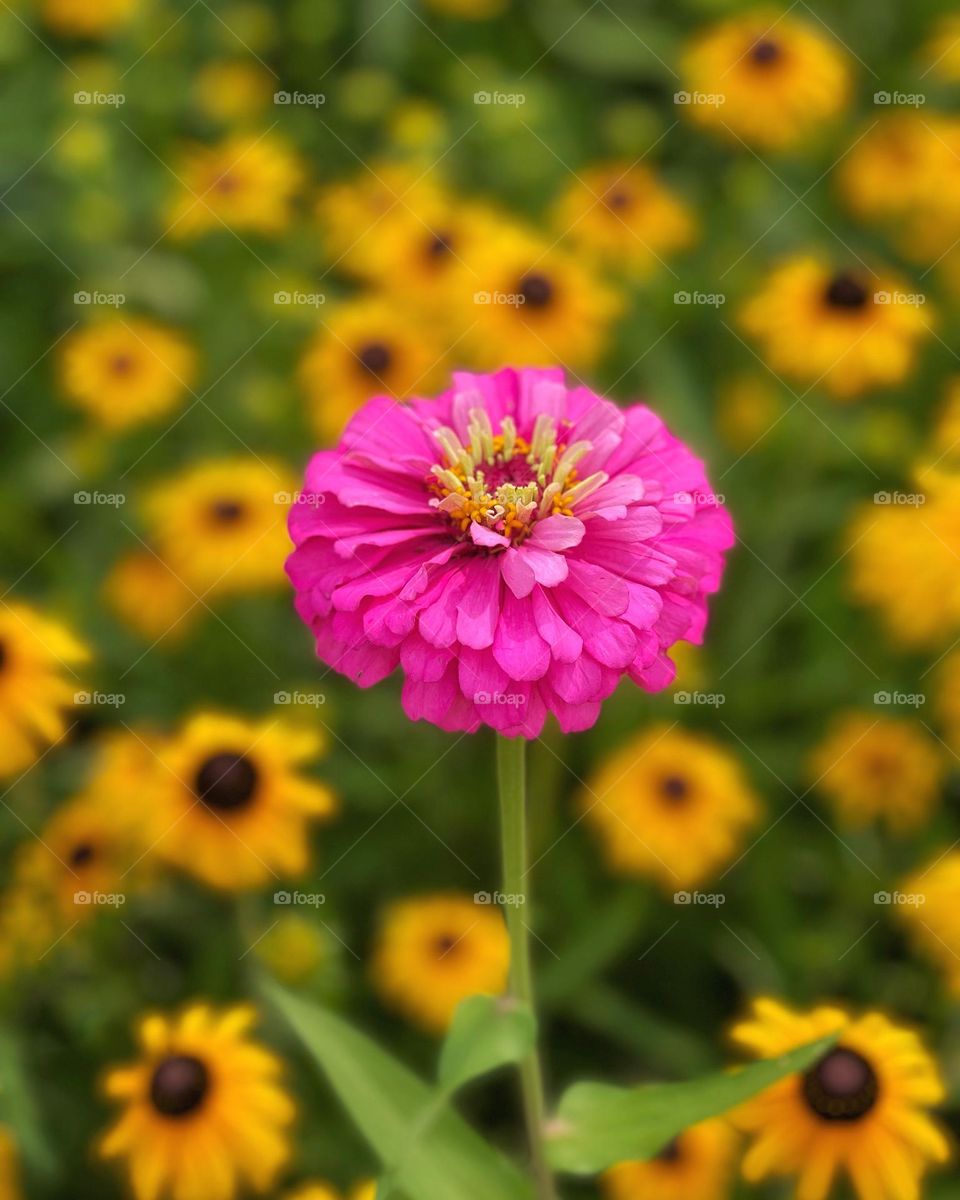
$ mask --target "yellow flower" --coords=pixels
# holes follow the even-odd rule
[[[563,364],[574,370],[591,367],[605,350],[610,325],[622,309],[621,296],[602,281],[579,258],[555,247],[535,234],[505,220],[496,224],[479,252],[464,259],[451,298],[451,315],[461,345],[479,368],[493,368],[507,361],[522,366]]]
[[[214,713],[201,713],[189,720],[179,733],[160,747],[159,776],[151,820],[156,854],[212,886],[227,890],[252,888],[287,875],[300,875],[309,865],[309,820],[332,815],[336,805],[330,789],[300,773],[301,765],[317,756],[322,746],[317,733],[278,719],[256,723]]]
[[[710,1120],[687,1129],[647,1162],[626,1162],[616,1165],[601,1176],[600,1184],[605,1200],[726,1200],[730,1193],[735,1165],[736,1138],[730,1126],[721,1120]]]
[[[141,1200],[232,1200],[246,1183],[259,1192],[270,1188],[291,1153],[286,1128],[294,1117],[294,1106],[279,1082],[281,1061],[246,1035],[256,1016],[248,1006],[217,1011],[196,1003],[179,1017],[147,1016],[140,1025],[141,1056],[133,1065],[112,1069],[104,1081],[108,1096],[123,1106],[122,1114],[98,1147],[103,1158],[125,1158],[133,1196]]]
[[[214,120],[225,124],[244,121],[261,113],[271,102],[274,91],[274,80],[267,70],[254,62],[241,59],[207,63],[197,74],[195,86],[199,110]]]
[[[920,1196],[919,1184],[929,1162],[943,1162],[948,1154],[947,1138],[925,1110],[943,1100],[944,1091],[936,1064],[916,1034],[875,1011],[855,1017],[838,1008],[822,1006],[806,1013],[796,1012],[771,999],[758,999],[751,1016],[733,1029],[733,1039],[758,1058],[771,1058],[837,1031],[840,1041],[803,1075],[793,1075],[773,1086],[732,1114],[734,1121],[754,1138],[743,1164],[744,1176],[753,1183],[772,1175],[798,1175],[796,1200],[825,1200],[836,1177],[846,1174],[861,1200],[904,1200]]]
[[[498,15],[506,9],[509,0],[425,0],[428,6],[438,12],[455,16],[465,19],[483,19]]]
[[[79,684],[72,665],[88,662],[89,652],[65,627],[23,604],[3,602],[0,606],[0,775],[9,775],[23,770],[33,762],[42,749],[59,741],[67,731],[64,710],[76,703]]]
[[[903,494],[915,502],[865,505],[855,515],[849,532],[850,590],[855,601],[875,608],[892,637],[903,646],[935,646],[954,637],[960,618],[960,476],[941,472],[917,472],[916,492]]]
[[[0,1126],[0,1200],[21,1200],[23,1195],[20,1182],[19,1158],[15,1141],[9,1130],[5,1126]]]
[[[117,317],[101,321],[68,335],[60,349],[60,381],[67,400],[110,431],[121,431],[170,413],[182,402],[185,392],[191,389],[196,376],[196,354],[192,347],[178,334],[154,322],[138,318]]]
[[[924,823],[939,800],[946,771],[944,757],[937,744],[919,721],[851,712],[836,718],[828,734],[812,753],[810,767],[816,785],[832,802],[841,821],[850,826],[862,826],[873,820],[885,819],[893,831],[904,832]]]
[[[377,1185],[375,1180],[368,1180],[356,1184],[350,1193],[349,1200],[376,1200]]]
[[[960,120],[936,112],[893,113],[880,119],[859,137],[838,167],[837,176],[842,196],[848,206],[860,219],[881,225],[896,236],[898,245],[906,256],[922,261],[938,260],[954,245],[960,232]]]
[[[183,184],[183,191],[174,204],[170,215],[169,230],[177,238],[188,238],[226,227],[235,231],[274,235],[282,233],[290,224],[294,199],[302,183],[302,168],[296,156],[281,140],[267,134],[235,134],[213,146],[194,144],[188,150],[175,172]]]
[[[694,238],[695,224],[691,210],[646,167],[625,162],[598,165],[584,170],[559,199],[554,209],[554,223],[558,231],[581,251],[594,256],[613,267],[627,270],[634,276],[645,276],[656,271],[665,258],[688,246]]]
[[[372,979],[385,1004],[430,1033],[443,1034],[459,1002],[476,993],[501,994],[507,987],[510,952],[505,924],[498,909],[475,904],[469,896],[456,893],[439,893],[396,901],[384,912],[371,966]]]
[[[321,438],[334,442],[351,416],[372,396],[383,394],[400,401],[415,395],[429,395],[444,376],[445,347],[419,318],[385,297],[367,296],[344,303],[334,310],[304,352],[298,372],[308,399],[313,422]]]
[[[267,460],[240,457],[201,461],[153,488],[146,501],[145,510],[151,529],[151,541],[172,572],[198,593],[235,593],[275,586],[285,581],[283,565],[290,547],[286,531],[287,511],[296,490],[295,478],[286,466]]]
[[[896,907],[896,913],[908,927],[917,946],[941,971],[953,996],[960,997],[960,852],[952,850],[939,855],[927,866],[902,882],[898,890],[904,899]]]
[[[721,385],[717,399],[717,424],[720,434],[732,449],[741,453],[747,452],[773,428],[782,409],[775,383],[769,376],[750,371],[737,374]]]
[[[820,383],[837,398],[846,401],[873,387],[892,386],[903,381],[914,367],[918,342],[930,332],[932,318],[923,302],[924,297],[883,276],[869,277],[856,271],[835,271],[813,256],[794,256],[772,272],[758,293],[743,306],[739,315],[741,327],[759,341],[764,358],[772,370],[812,387]]]
[[[443,189],[429,174],[408,164],[375,161],[357,177],[333,183],[321,189],[316,202],[315,211],[329,259],[339,269],[365,276],[376,265],[374,242],[382,221],[394,215],[402,215],[405,208],[431,205],[443,195]]]
[[[332,1186],[323,1182],[308,1182],[297,1187],[290,1191],[283,1194],[282,1200],[342,1200],[341,1194]]]
[[[41,0],[41,16],[44,24],[59,36],[89,38],[103,38],[114,34],[128,22],[138,8],[138,0]]]
[[[852,82],[847,57],[817,26],[771,10],[765,9],[731,16],[696,36],[682,57],[681,83],[690,100],[683,108],[692,121],[716,132],[771,150],[788,149],[802,142],[847,106]]]
[[[325,959],[325,950],[323,938],[315,923],[293,914],[280,918],[256,944],[255,954],[284,983],[295,985],[302,984],[314,974]]]
[[[598,835],[609,866],[619,872],[652,878],[667,890],[692,887],[710,878],[736,855],[743,833],[758,817],[758,804],[738,761],[726,748],[700,735],[677,728],[658,725],[628,741],[606,759],[594,773],[582,802],[586,817]]]
[[[204,610],[197,597],[157,555],[148,550],[127,554],[116,563],[104,583],[104,595],[111,608],[124,625],[142,637],[152,641],[167,638],[174,640],[186,634],[197,618]]]

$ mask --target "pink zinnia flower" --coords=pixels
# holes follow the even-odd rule
[[[505,369],[491,375],[455,373],[453,387],[435,400],[374,398],[354,416],[336,449],[317,453],[308,467],[305,488],[289,519],[295,550],[287,562],[299,613],[315,635],[318,657],[362,686],[372,686],[400,666],[404,672],[403,705],[409,718],[428,720],[447,730],[474,730],[485,723],[507,736],[537,737],[549,711],[567,732],[588,728],[624,674],[649,692],[668,686],[676,671],[666,652],[679,639],[700,643],[707,618],[706,597],[717,590],[733,532],[729,516],[709,490],[702,463],[642,404],[622,410],[585,387],[568,387],[559,369]]]

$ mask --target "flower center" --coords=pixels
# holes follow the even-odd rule
[[[844,272],[837,275],[832,279],[825,292],[825,298],[828,305],[835,308],[852,309],[860,309],[866,304],[868,296],[867,291],[859,280],[849,273]]]
[[[449,933],[438,936],[435,940],[434,945],[434,950],[438,958],[442,959],[446,957],[453,951],[461,939]]]
[[[110,370],[112,374],[118,377],[126,377],[132,372],[134,365],[134,361],[131,355],[123,353],[119,353],[112,357],[110,364]]]
[[[539,272],[531,272],[521,277],[518,287],[519,294],[523,296],[525,305],[535,309],[540,309],[548,307],[554,298],[554,285],[548,277]]]
[[[193,792],[209,807],[220,810],[234,810],[245,807],[252,800],[258,781],[257,768],[244,756],[229,751],[213,755],[202,764],[196,774]]]
[[[76,845],[71,852],[69,856],[69,861],[70,865],[79,867],[87,864],[92,861],[96,853],[95,848],[90,842],[83,842]]]
[[[194,1056],[171,1056],[162,1061],[155,1070],[150,1083],[150,1097],[153,1105],[158,1112],[167,1117],[182,1117],[192,1112],[200,1106],[209,1089],[209,1075],[204,1063]]]
[[[579,482],[575,467],[592,447],[586,440],[568,446],[559,442],[556,422],[546,414],[538,415],[530,441],[519,436],[513,419],[505,416],[496,435],[486,410],[472,409],[468,428],[469,442],[465,448],[452,428],[442,427],[433,433],[443,453],[444,462],[434,465],[427,483],[435,496],[430,503],[466,535],[475,522],[514,542],[523,541],[538,520],[554,515],[571,516],[576,503],[599,488],[609,477],[600,471]]]
[[[213,187],[216,192],[222,195],[230,195],[238,190],[239,183],[236,177],[226,171],[215,180]]]
[[[604,199],[605,206],[612,211],[619,212],[628,208],[631,202],[631,196],[629,192],[623,188],[619,187],[614,187],[605,194]]]
[[[244,513],[243,505],[238,501],[227,499],[221,499],[213,503],[210,510],[216,523],[226,525],[233,524],[239,521]]]
[[[805,1100],[815,1114],[825,1120],[853,1121],[862,1118],[876,1104],[879,1089],[876,1073],[868,1061],[856,1052],[840,1046],[827,1053],[803,1078],[803,1092]]]
[[[750,58],[756,65],[767,66],[778,60],[781,55],[781,46],[775,41],[768,38],[760,38],[752,47],[750,51]]]
[[[689,783],[681,776],[674,773],[663,778],[660,784],[660,791],[664,800],[671,806],[682,804],[689,796],[690,790]]]
[[[679,1137],[676,1137],[664,1146],[656,1156],[656,1160],[660,1162],[672,1164],[677,1162],[682,1156],[682,1150]]]
[[[380,376],[389,369],[393,357],[390,348],[383,342],[375,341],[363,345],[357,353],[357,357],[361,366],[368,374]]]
[[[449,254],[452,248],[452,238],[450,234],[446,232],[438,232],[428,239],[425,249],[425,253],[428,260],[436,260],[444,257]]]

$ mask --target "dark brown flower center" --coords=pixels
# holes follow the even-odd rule
[[[837,1047],[826,1054],[803,1078],[803,1095],[811,1110],[822,1119],[830,1121],[851,1121],[860,1119],[874,1107],[879,1091],[877,1076],[871,1064],[862,1056],[853,1050]]]
[[[195,794],[209,807],[219,810],[235,810],[246,806],[253,798],[258,780],[257,769],[245,756],[231,752],[222,752],[212,756],[203,763],[197,772],[194,785]]]
[[[198,1058],[183,1055],[167,1058],[158,1065],[153,1074],[150,1086],[150,1098],[156,1110],[164,1116],[177,1118],[185,1116],[194,1111],[201,1105],[209,1089],[209,1075],[206,1067]]]
[[[607,208],[616,212],[622,211],[630,206],[631,196],[629,192],[623,188],[613,188],[607,192],[604,198],[604,202]]]
[[[866,304],[868,297],[868,292],[861,282],[850,273],[843,272],[836,275],[829,284],[825,293],[825,298],[828,305],[835,308],[848,309],[860,309]]]
[[[229,195],[235,192],[239,188],[239,183],[235,176],[232,175],[228,172],[225,173],[218,177],[213,186],[215,191],[222,195]]]
[[[110,370],[113,375],[120,377],[126,377],[131,373],[134,367],[134,360],[132,356],[123,352],[112,357],[110,364]]]
[[[358,352],[357,357],[362,368],[369,374],[378,376],[383,374],[390,368],[393,357],[390,347],[379,341],[373,341],[362,346]]]
[[[554,285],[546,276],[538,272],[530,272],[521,278],[518,289],[519,294],[523,296],[525,304],[536,309],[541,309],[549,306],[554,297]]]
[[[431,260],[434,260],[442,258],[449,254],[452,248],[452,238],[450,234],[446,232],[438,232],[428,239],[425,250],[426,257]]]
[[[656,1156],[656,1160],[665,1163],[675,1163],[681,1159],[682,1155],[682,1149],[679,1137],[676,1137],[664,1146]]]
[[[760,38],[752,47],[750,51],[750,58],[756,65],[767,66],[778,60],[781,54],[781,46],[775,41],[768,38]]]
[[[93,860],[96,855],[96,850],[93,844],[89,842],[83,842],[76,845],[72,850],[69,856],[69,861],[70,865],[80,867],[86,865]]]
[[[438,958],[443,958],[450,954],[459,943],[460,938],[450,933],[438,936],[434,942],[434,949]]]
[[[229,499],[222,499],[214,502],[211,506],[211,512],[214,519],[218,524],[228,525],[238,522],[244,514],[244,505],[238,501]]]
[[[690,785],[685,778],[677,774],[672,774],[664,777],[660,783],[660,792],[664,800],[671,805],[680,805],[689,797]]]

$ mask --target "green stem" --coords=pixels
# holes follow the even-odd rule
[[[522,738],[509,739],[497,737],[497,761],[501,811],[501,835],[503,888],[506,895],[529,897],[527,881],[527,838],[525,768],[526,741]],[[546,1155],[544,1139],[544,1091],[538,1050],[535,1046],[520,1064],[523,1103],[532,1162],[539,1200],[557,1200],[557,1193]],[[530,930],[523,916],[530,908],[526,903],[505,904],[511,952],[511,993],[535,1012],[530,951]]]

